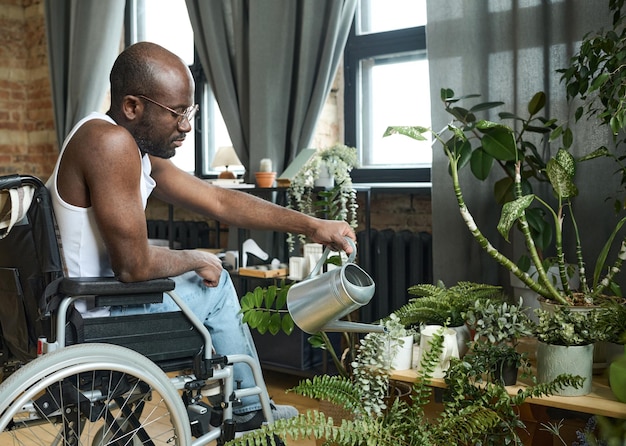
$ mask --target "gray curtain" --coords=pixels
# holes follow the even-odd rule
[[[317,119],[332,85],[343,52],[357,0],[271,0],[255,1],[233,0],[186,0],[201,63],[206,72],[224,118],[235,149],[250,175],[257,171],[262,158],[271,158],[276,171],[280,173],[299,151],[310,143]]]
[[[533,2],[509,1],[488,1],[428,0],[428,20],[427,31],[431,86],[433,129],[442,129],[449,120],[439,99],[441,87],[452,88],[457,95],[475,93],[481,94],[484,101],[503,101],[508,105],[496,110],[524,113],[526,105],[535,92],[542,90],[548,94],[548,115],[563,120],[572,119],[573,109],[566,101],[565,88],[555,70],[566,66],[585,33],[610,24],[607,1],[569,0],[542,0]],[[447,162],[440,147],[435,143],[433,157],[433,186],[432,193],[433,215],[434,265],[435,280],[440,279],[451,285],[461,280],[507,285],[508,273],[482,251],[461,220],[447,169]],[[608,174],[613,170],[596,163],[587,164],[577,175],[581,194],[576,200],[578,224],[584,231],[583,237],[589,236],[589,228],[597,228],[594,240],[586,239],[585,256],[594,259],[615,221],[612,210],[602,199],[615,189],[617,178]],[[513,256],[517,261],[516,243],[508,244],[495,231],[501,208],[493,200],[493,183],[481,184],[464,171],[462,180],[465,186],[467,204],[481,229],[490,228],[485,233],[494,245]],[[576,126],[575,149],[580,153],[610,142],[610,134],[594,122]],[[485,118],[498,119],[493,114]]]
[[[58,142],[60,147],[65,137],[76,122],[89,113],[101,109],[109,85],[108,76],[114,61],[119,52],[124,20],[125,0],[45,0],[45,16],[55,121]]]

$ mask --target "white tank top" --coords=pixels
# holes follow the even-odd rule
[[[66,138],[52,175],[46,184],[50,191],[53,207],[61,238],[63,256],[69,277],[110,277],[114,275],[104,243],[96,223],[93,208],[83,208],[72,205],[64,201],[58,192],[56,179],[61,158],[68,143],[80,127],[89,120],[100,119],[115,124],[112,118],[105,114],[95,112],[80,120]],[[141,158],[142,176],[140,184],[141,194],[144,210],[146,206],[148,198],[156,184],[151,175],[151,164],[148,155],[142,157],[138,148],[138,154]],[[76,302],[76,308],[83,314],[88,308],[84,302]],[[108,308],[89,312],[91,316],[101,316],[108,312]]]

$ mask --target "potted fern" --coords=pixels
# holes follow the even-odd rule
[[[459,353],[462,358],[468,348],[467,343],[470,339],[470,332],[465,322],[465,313],[476,299],[491,297],[500,293],[500,287],[490,285],[467,282],[461,282],[448,288],[440,281],[437,285],[427,284],[419,284],[412,286],[408,289],[409,294],[413,296],[408,303],[395,311],[401,322],[405,326],[435,325],[446,326],[456,331]]]

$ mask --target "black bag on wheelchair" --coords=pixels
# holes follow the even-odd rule
[[[21,361],[28,361],[36,356],[37,339],[50,331],[48,318],[42,317],[41,309],[45,307],[45,291],[47,286],[63,275],[62,264],[56,239],[55,227],[49,194],[44,184],[35,177],[13,175],[0,178],[0,240],[0,325],[3,344],[7,346],[12,356]]]

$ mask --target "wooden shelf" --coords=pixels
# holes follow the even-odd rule
[[[615,418],[626,419],[626,403],[619,402],[608,385],[608,381],[604,374],[593,377],[591,393],[583,396],[552,396],[526,399],[526,404],[537,405],[562,409]],[[392,379],[414,383],[417,379],[417,371],[413,369],[394,371],[391,376]],[[506,387],[508,394],[513,395],[530,384],[530,380],[521,379],[516,385]],[[529,351],[531,362],[534,363],[534,340],[526,340],[522,346],[523,350]],[[432,379],[430,384],[434,387],[445,388],[445,383],[443,379]]]

